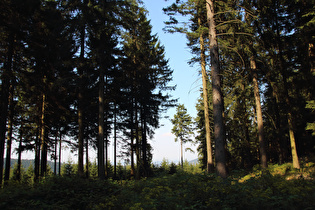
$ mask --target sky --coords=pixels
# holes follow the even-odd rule
[[[176,33],[174,34],[167,33],[162,30],[165,26],[164,21],[168,20],[168,16],[163,13],[162,8],[171,5],[172,0],[167,1],[163,0],[144,0],[144,6],[149,12],[148,17],[153,27],[153,34],[157,34],[162,45],[164,45],[166,53],[166,57],[169,61],[170,68],[173,69],[173,79],[172,84],[178,85],[177,86],[176,90],[172,92],[173,97],[178,99],[178,103],[185,105],[189,114],[194,118],[196,117],[196,110],[195,106],[198,98],[200,95],[200,89],[202,86],[202,81],[200,75],[198,74],[199,66],[195,65],[192,67],[187,63],[192,56],[189,49],[186,44],[187,41],[185,35]],[[177,163],[180,159],[180,143],[174,141],[175,137],[171,132],[173,126],[170,120],[174,115],[176,111],[176,108],[170,108],[165,115],[169,115],[170,119],[163,119],[160,123],[165,125],[156,130],[154,138],[151,142],[153,149],[153,162],[158,162],[164,159]],[[196,153],[185,152],[184,159],[190,161],[198,158],[197,152],[196,150],[197,146],[187,144],[186,146],[192,148]]]
[[[152,33],[157,35],[161,43],[165,48],[165,56],[169,61],[170,68],[173,69],[173,81],[169,84],[178,86],[175,91],[171,92],[174,98],[178,99],[178,103],[184,104],[191,117],[196,118],[196,110],[195,106],[198,98],[200,95],[200,89],[202,86],[202,82],[201,77],[198,73],[200,67],[197,65],[191,66],[187,63],[192,56],[189,49],[186,45],[187,40],[184,34],[173,34],[167,33],[162,30],[165,26],[164,23],[168,18],[161,9],[172,4],[173,0],[166,1],[164,0],[143,0],[144,6],[148,11],[148,19],[151,20],[152,29]],[[160,124],[164,125],[155,130],[154,138],[149,142],[153,148],[153,163],[159,163],[164,159],[170,162],[179,163],[180,157],[180,143],[175,141],[175,136],[170,132],[173,126],[170,119],[172,119],[176,111],[176,107],[170,109],[165,113],[164,113]],[[62,152],[62,162],[72,161],[73,162],[77,162],[77,157],[76,153],[70,153],[65,145]],[[190,161],[199,158],[196,149],[198,145],[185,144],[184,147],[189,147],[196,152],[195,153],[187,152],[184,153],[184,160]],[[33,159],[34,157],[33,152],[27,152],[22,154],[22,158],[27,159]],[[91,150],[89,152],[89,157],[92,162],[96,159],[97,151]],[[110,160],[113,160],[113,145],[110,145],[109,150],[109,156]],[[16,158],[16,154],[14,151],[13,158]],[[164,119],[165,116],[169,116],[169,119]]]

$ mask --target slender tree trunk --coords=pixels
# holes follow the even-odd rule
[[[256,62],[254,57],[253,55],[250,59],[250,67],[252,72],[253,80],[253,85],[255,101],[256,109],[257,122],[258,130],[258,137],[259,141],[260,155],[261,165],[263,168],[267,168],[268,165],[267,160],[266,143],[264,137],[264,132],[263,121],[261,105],[259,89],[257,71],[256,66]]]
[[[83,93],[82,93],[84,88],[83,85],[83,81],[80,86],[77,88],[79,88],[78,99],[78,124],[79,128],[78,137],[78,150],[79,148],[78,155],[78,175],[81,177],[85,176],[84,175],[84,166],[83,162],[84,156],[84,128],[84,124],[83,119],[84,121],[83,110],[83,102],[84,98],[83,97]],[[85,44],[85,24],[83,23],[80,34],[81,35],[80,40],[80,65],[78,69],[79,73],[79,78],[82,82],[83,78],[84,64]],[[86,2],[84,0],[84,7]]]
[[[61,176],[61,157],[62,153],[61,155],[62,149],[62,134],[60,130],[59,137],[59,167],[58,172],[59,170],[59,176]]]
[[[142,121],[142,150],[143,168],[143,176],[148,176],[149,167],[147,157],[147,137],[146,132],[147,128],[146,115],[146,107],[143,108]]]
[[[183,170],[183,143],[182,139],[180,139],[180,143],[181,153],[181,167]]]
[[[54,175],[57,175],[57,152],[58,138],[58,132],[56,129],[55,139],[55,143],[54,148],[55,146],[54,151]]]
[[[89,161],[88,150],[89,148],[88,143],[88,139],[86,139],[86,145],[85,143],[86,149],[86,178],[89,178]]]
[[[200,40],[201,60],[202,79],[203,87],[203,93],[204,113],[205,120],[206,136],[207,158],[207,172],[209,173],[213,173],[214,171],[214,166],[213,159],[212,154],[213,156],[211,139],[210,120],[209,110],[208,91],[207,84],[208,78],[206,70],[206,64],[204,42],[203,34],[201,32],[199,42]],[[199,17],[198,20],[199,28],[201,25],[201,21]]]
[[[5,184],[9,179],[10,177],[11,155],[12,137],[13,124],[14,108],[14,102],[13,97],[14,91],[14,87],[11,83],[10,88],[9,103],[8,128],[7,136],[6,153],[6,160],[5,169],[4,180]]]
[[[41,116],[41,135],[40,133],[41,139],[41,175],[43,178],[46,174],[47,168],[47,141],[46,137],[45,120],[45,114],[46,100],[46,96],[44,92],[42,95],[42,99]]]
[[[104,154],[104,84],[104,70],[102,66],[101,66],[99,74],[99,120],[98,142],[98,175],[99,179],[104,180],[105,178],[105,173]]]
[[[20,132],[20,136],[18,150],[18,161],[17,165],[18,163],[17,168],[17,180],[20,181],[21,179],[21,161],[22,157],[21,156],[22,152],[22,148],[23,134],[23,126],[22,124]]]
[[[228,175],[226,164],[225,138],[224,128],[223,111],[224,104],[223,103],[223,96],[221,91],[221,87],[220,68],[219,61],[218,46],[216,32],[216,26],[214,16],[214,4],[213,0],[206,0],[207,15],[207,19],[209,27],[210,52],[211,62],[212,89],[213,93],[213,107],[214,129],[215,151],[215,155],[216,169],[219,176],[226,178]]]
[[[0,98],[1,96],[0,107],[1,108],[0,115],[0,186],[2,185],[3,173],[4,154],[6,134],[7,124],[8,109],[9,101],[9,96],[10,80],[12,68],[13,55],[14,43],[14,37],[12,33],[11,33],[8,39],[8,43],[9,43],[8,47],[7,58],[2,74],[1,83],[2,81],[1,87]]]
[[[38,125],[36,129],[36,133],[35,148],[35,152],[34,169],[34,182],[37,182],[39,178],[40,168],[40,128],[39,124],[41,123],[38,123]]]
[[[116,104],[115,102],[114,104],[114,178],[116,178],[117,174],[117,159],[116,154],[117,156],[116,152],[117,154],[116,148],[117,150],[117,115],[116,110],[117,112],[116,107],[117,109]]]

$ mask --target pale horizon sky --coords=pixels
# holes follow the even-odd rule
[[[174,70],[173,75],[173,80],[172,84],[176,84],[177,88],[172,94],[174,98],[178,98],[178,103],[185,105],[189,114],[194,118],[196,117],[196,110],[195,106],[200,93],[200,89],[202,86],[201,78],[198,74],[199,66],[195,65],[192,67],[187,63],[192,56],[189,49],[186,44],[187,41],[185,35],[176,33],[174,34],[166,33],[162,30],[165,26],[164,21],[168,20],[168,16],[163,13],[162,8],[172,4],[173,0],[168,1],[162,0],[144,0],[144,7],[149,11],[148,18],[151,22],[153,34],[157,34],[162,45],[164,45],[166,53],[166,57],[169,61],[170,68]],[[156,130],[154,138],[150,143],[154,149],[153,154],[153,162],[158,162],[163,160],[163,158],[176,163],[180,160],[180,142],[174,142],[175,136],[171,134],[172,125],[170,120],[174,115],[176,111],[176,108],[170,108],[166,114],[171,118],[167,120],[163,119],[161,122],[164,126]],[[199,158],[196,150],[197,146],[187,144],[186,146],[191,147],[195,152],[194,154],[186,151],[183,158],[189,161]]]
[[[176,90],[170,93],[173,97],[178,99],[178,103],[184,104],[191,117],[196,118],[196,110],[195,106],[198,98],[200,95],[200,89],[202,86],[201,78],[198,74],[199,66],[195,65],[192,67],[187,63],[192,56],[189,49],[186,44],[187,41],[185,35],[181,34],[175,34],[165,33],[162,29],[165,27],[164,22],[169,18],[163,13],[162,8],[171,4],[175,0],[164,1],[166,0],[143,0],[144,4],[143,6],[147,9],[149,13],[147,17],[151,21],[152,29],[152,33],[157,35],[161,43],[165,48],[166,59],[169,59],[170,68],[174,70],[172,85],[177,85]],[[180,143],[174,141],[175,137],[171,132],[172,126],[170,120],[174,115],[176,111],[176,108],[171,108],[165,113],[161,119],[161,127],[155,130],[154,138],[148,141],[153,148],[153,163],[158,163],[165,159],[170,162],[179,163],[180,159]],[[62,155],[62,162],[67,162],[70,160],[73,162],[77,162],[77,152],[73,153],[69,153],[69,149],[63,148]],[[188,144],[184,147],[191,147],[196,153],[186,152],[184,154],[184,160],[190,161],[199,157],[196,150],[197,146]],[[98,152],[90,147],[89,154],[90,161],[94,162]],[[32,152],[26,152],[21,154],[23,159],[34,159],[34,156]],[[113,146],[112,143],[109,147],[109,159],[113,162]],[[16,152],[12,152],[12,158],[17,158]],[[164,116],[169,116],[169,119],[163,119]],[[49,156],[47,160],[51,160]]]

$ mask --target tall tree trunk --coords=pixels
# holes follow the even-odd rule
[[[104,77],[104,70],[102,66],[101,66],[99,70],[99,115],[98,144],[98,175],[99,179],[104,180],[105,178],[105,173],[104,154],[104,84],[105,86]]]
[[[279,16],[276,16],[276,24],[277,42],[277,46],[279,51],[280,63],[280,72],[282,76],[284,92],[284,98],[287,105],[286,108],[288,125],[289,127],[289,132],[291,151],[292,157],[293,167],[299,169],[300,167],[297,151],[295,139],[293,121],[292,112],[292,108],[291,103],[289,97],[288,85],[287,80],[287,75],[285,67],[285,61],[283,55],[282,41],[281,40],[280,27],[277,20]],[[279,8],[278,2],[276,0],[275,5],[276,3],[276,8]]]
[[[11,83],[9,94],[10,92],[9,99],[9,105],[8,124],[7,140],[6,149],[6,160],[5,169],[4,180],[5,184],[9,179],[10,177],[11,155],[12,137],[13,124],[14,108],[14,102],[13,97],[14,91],[14,87]]]
[[[203,87],[203,93],[204,113],[205,120],[206,136],[207,158],[207,172],[209,173],[213,173],[214,171],[214,166],[213,159],[212,155],[213,155],[212,149],[211,136],[210,124],[209,105],[208,90],[207,86],[208,78],[206,70],[206,64],[204,42],[203,34],[201,32],[199,42],[200,40],[201,60],[202,79]],[[201,25],[201,20],[199,17],[198,20],[199,28]]]
[[[117,159],[116,155],[118,154],[116,154],[117,150],[116,152],[117,146],[117,115],[116,111],[117,113],[116,107],[117,109],[116,105],[116,101],[114,104],[114,178],[116,178],[117,172]]]
[[[214,4],[213,0],[206,0],[207,15],[207,19],[209,27],[210,52],[211,62],[212,89],[213,93],[213,107],[214,129],[215,151],[215,155],[216,169],[219,176],[226,178],[228,175],[226,164],[225,138],[224,128],[223,111],[224,104],[223,103],[223,96],[221,90],[221,85],[220,70],[219,59],[218,46],[216,32],[216,26],[214,16],[215,12],[214,11]]]
[[[2,82],[1,87],[0,98],[1,96],[0,106],[1,110],[0,115],[0,186],[2,185],[3,173],[4,154],[6,134],[7,124],[8,109],[9,101],[9,92],[12,67],[13,56],[14,44],[14,37],[12,33],[11,33],[8,38],[8,46],[7,57],[2,75],[1,82]]]
[[[41,146],[41,171],[40,169],[42,178],[43,177],[46,175],[47,167],[47,141],[46,137],[45,120],[45,114],[46,100],[46,96],[44,92],[42,95],[42,99],[41,116],[41,126],[40,130]]]
[[[259,87],[258,82],[258,78],[256,66],[256,62],[254,56],[251,56],[250,61],[250,66],[253,78],[253,85],[255,101],[256,109],[257,122],[258,130],[258,135],[260,152],[260,156],[261,164],[262,168],[267,168],[268,164],[267,165],[267,160],[266,143],[264,138],[264,134],[263,121],[261,105],[260,98]]]
[[[84,166],[83,162],[84,156],[83,158],[84,148],[84,125],[83,118],[84,120],[83,111],[83,91],[82,82],[79,88],[78,99],[78,124],[79,128],[78,137],[78,164],[78,175],[81,177],[85,176],[84,175]],[[83,25],[81,30],[80,45],[80,65],[78,69],[79,71],[79,77],[81,81],[83,80],[84,57],[85,47],[85,25]]]

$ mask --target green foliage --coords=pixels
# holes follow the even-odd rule
[[[315,165],[311,162],[305,162],[303,165],[303,171],[295,171],[290,164],[278,165],[272,165],[269,170],[261,171],[257,170],[247,175],[243,172],[239,171],[232,172],[231,178],[223,179],[212,174],[207,175],[198,173],[196,174],[179,171],[173,174],[161,174],[153,178],[148,178],[136,181],[134,180],[120,182],[112,181],[103,181],[91,179],[81,179],[77,177],[54,177],[48,178],[37,184],[32,187],[25,185],[10,185],[0,190],[0,209],[58,209],[310,209],[314,208],[315,188],[314,174],[305,176],[308,172],[315,171]]]
[[[176,137],[175,140],[177,142],[179,140],[183,142],[184,143],[193,141],[190,138],[193,133],[193,128],[192,126],[193,124],[191,116],[187,113],[187,109],[185,108],[184,104],[179,104],[177,107],[176,111],[177,111],[172,120],[171,121],[173,125],[172,132]]]

